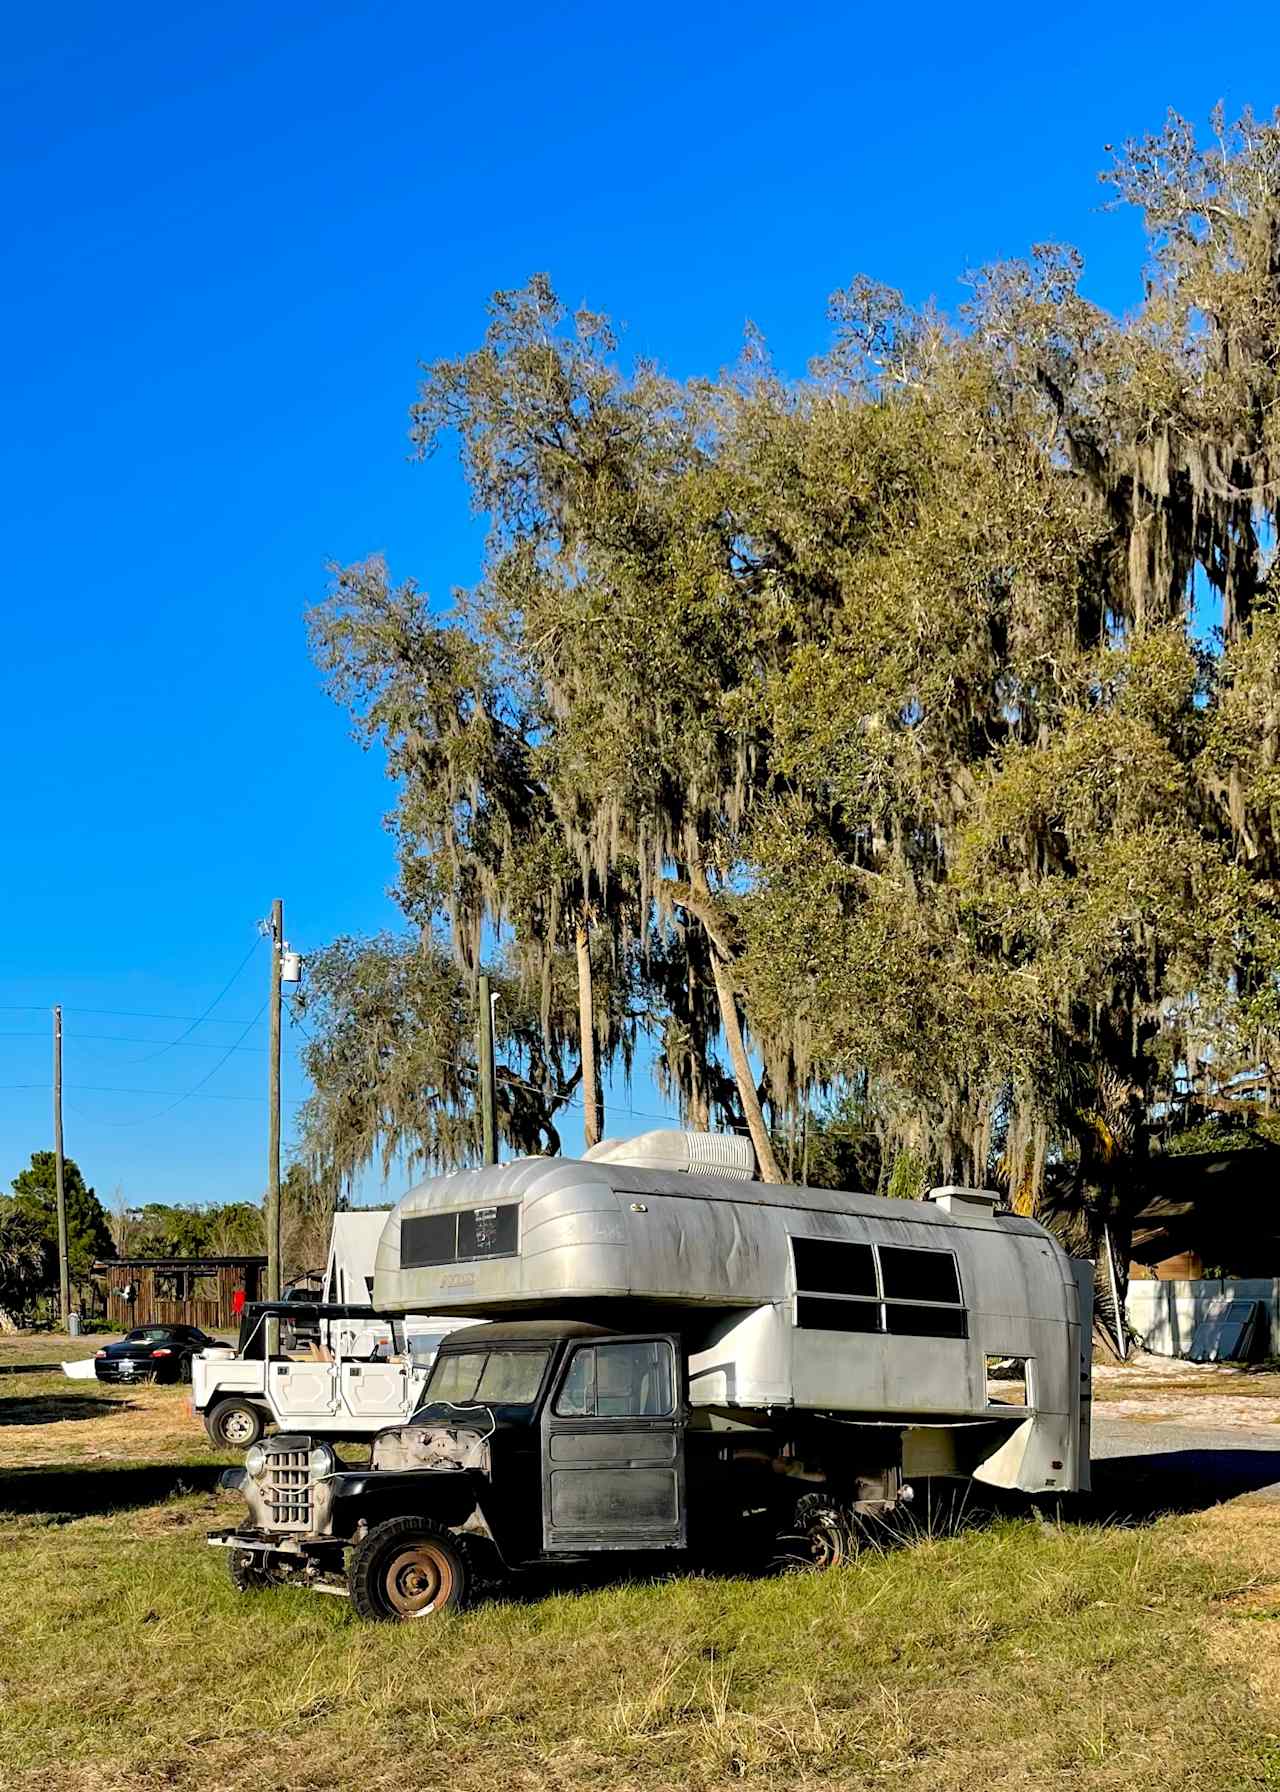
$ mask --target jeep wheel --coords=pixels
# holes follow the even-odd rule
[[[468,1581],[466,1561],[458,1540],[419,1517],[400,1517],[376,1525],[352,1551],[348,1575],[351,1603],[360,1618],[377,1621],[402,1621],[427,1617],[449,1609],[457,1609],[465,1599]]]
[[[260,1439],[265,1429],[265,1421],[258,1409],[246,1401],[232,1399],[219,1402],[205,1417],[206,1429],[211,1440],[217,1447],[225,1449],[246,1450]]]

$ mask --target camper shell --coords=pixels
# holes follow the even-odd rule
[[[1040,1225],[1000,1210],[994,1194],[949,1187],[922,1202],[760,1184],[738,1175],[733,1153],[713,1166],[666,1144],[664,1168],[601,1154],[581,1160],[530,1160],[433,1179],[408,1193],[383,1226],[374,1271],[374,1302],[387,1314],[429,1310],[453,1318],[413,1420],[376,1436],[369,1470],[344,1470],[305,1433],[270,1439],[223,1482],[248,1502],[248,1521],[209,1540],[230,1550],[233,1576],[245,1589],[287,1579],[350,1594],[362,1616],[416,1617],[458,1602],[470,1576],[583,1559],[599,1551],[660,1552],[789,1540],[802,1559],[831,1564],[847,1555],[860,1524],[911,1499],[910,1475],[961,1474],[1024,1493],[1056,1495],[1088,1487],[1090,1266],[1073,1264]]]
[[[388,1215],[375,1261],[374,1297],[383,1312],[419,1310],[487,1318],[560,1315],[631,1331],[640,1323],[668,1324],[685,1342],[690,1407],[724,1413],[833,1412],[903,1429],[908,1472],[961,1472],[1028,1493],[1075,1491],[1089,1485],[1088,1433],[1092,1266],[1073,1263],[1042,1225],[999,1209],[999,1196],[987,1191],[941,1187],[925,1201],[900,1201],[859,1193],[783,1186],[591,1158],[526,1161],[424,1181]],[[997,1365],[1021,1367],[1026,1406],[1010,1408],[990,1374]]]

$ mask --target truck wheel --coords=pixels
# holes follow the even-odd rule
[[[205,1415],[205,1426],[211,1440],[217,1447],[225,1449],[246,1449],[259,1440],[265,1429],[265,1422],[259,1410],[247,1401],[231,1399],[220,1402]]]
[[[348,1575],[351,1602],[359,1617],[375,1621],[400,1621],[423,1618],[460,1606],[466,1597],[468,1578],[466,1559],[456,1539],[424,1519],[400,1516],[374,1526],[352,1552]]]
[[[779,1538],[782,1548],[780,1559],[787,1566],[823,1570],[844,1565],[855,1554],[855,1542],[847,1515],[822,1494],[808,1494],[797,1501],[791,1528]]]

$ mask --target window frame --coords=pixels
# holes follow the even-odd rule
[[[401,1268],[408,1271],[438,1269],[445,1270],[458,1265],[509,1259],[520,1255],[522,1217],[520,1200],[488,1203],[469,1208],[447,1209],[408,1215],[401,1224]],[[461,1230],[464,1219],[472,1222],[473,1230],[478,1215],[493,1215],[499,1229],[507,1226],[505,1215],[512,1214],[510,1244],[505,1248],[461,1253]],[[450,1256],[424,1258],[421,1253],[424,1247],[415,1243],[419,1222],[452,1222],[453,1250]],[[410,1241],[406,1252],[406,1235]]]
[[[677,1353],[670,1338],[655,1335],[618,1338],[584,1339],[576,1342],[566,1356],[563,1368],[550,1402],[551,1417],[556,1421],[631,1425],[667,1421],[678,1417],[681,1407],[681,1391]],[[601,1414],[597,1411],[599,1397],[597,1353],[601,1350],[652,1344],[667,1352],[669,1404],[666,1410],[657,1413]],[[592,1354],[591,1387],[592,1411],[580,1413],[562,1410],[561,1403],[576,1361],[589,1350]]]
[[[553,1352],[550,1345],[538,1344],[495,1343],[471,1346],[464,1350],[450,1351],[437,1348],[424,1385],[420,1406],[424,1407],[433,1404],[452,1405],[462,1409],[475,1405],[514,1406],[523,1409],[535,1409],[542,1395]],[[530,1401],[517,1401],[483,1398],[479,1391],[488,1370],[489,1362],[497,1355],[540,1357],[541,1363],[536,1391]],[[429,1393],[438,1369],[453,1360],[470,1356],[482,1356],[483,1364],[476,1379],[475,1391],[469,1400],[457,1401]]]
[[[798,1330],[839,1330],[841,1336],[940,1339],[947,1342],[963,1341],[969,1338],[969,1311],[955,1250],[948,1246],[884,1244],[886,1250],[944,1256],[950,1260],[958,1299],[942,1301],[885,1292],[880,1241],[843,1239],[788,1233],[793,1286],[792,1299],[793,1327]],[[875,1294],[851,1294],[809,1286],[801,1287],[794,1246],[797,1241],[806,1246],[821,1245],[835,1251],[846,1247],[870,1251],[876,1289]],[[808,1300],[876,1309],[876,1323],[870,1327],[826,1328],[801,1324],[801,1303]],[[952,1332],[916,1332],[889,1328],[890,1308],[927,1310],[958,1315],[959,1329]]]

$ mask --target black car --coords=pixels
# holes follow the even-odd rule
[[[190,1381],[192,1355],[205,1348],[215,1346],[217,1341],[193,1326],[157,1324],[135,1328],[121,1341],[98,1350],[95,1356],[95,1371],[97,1380],[114,1383],[141,1381]]]

